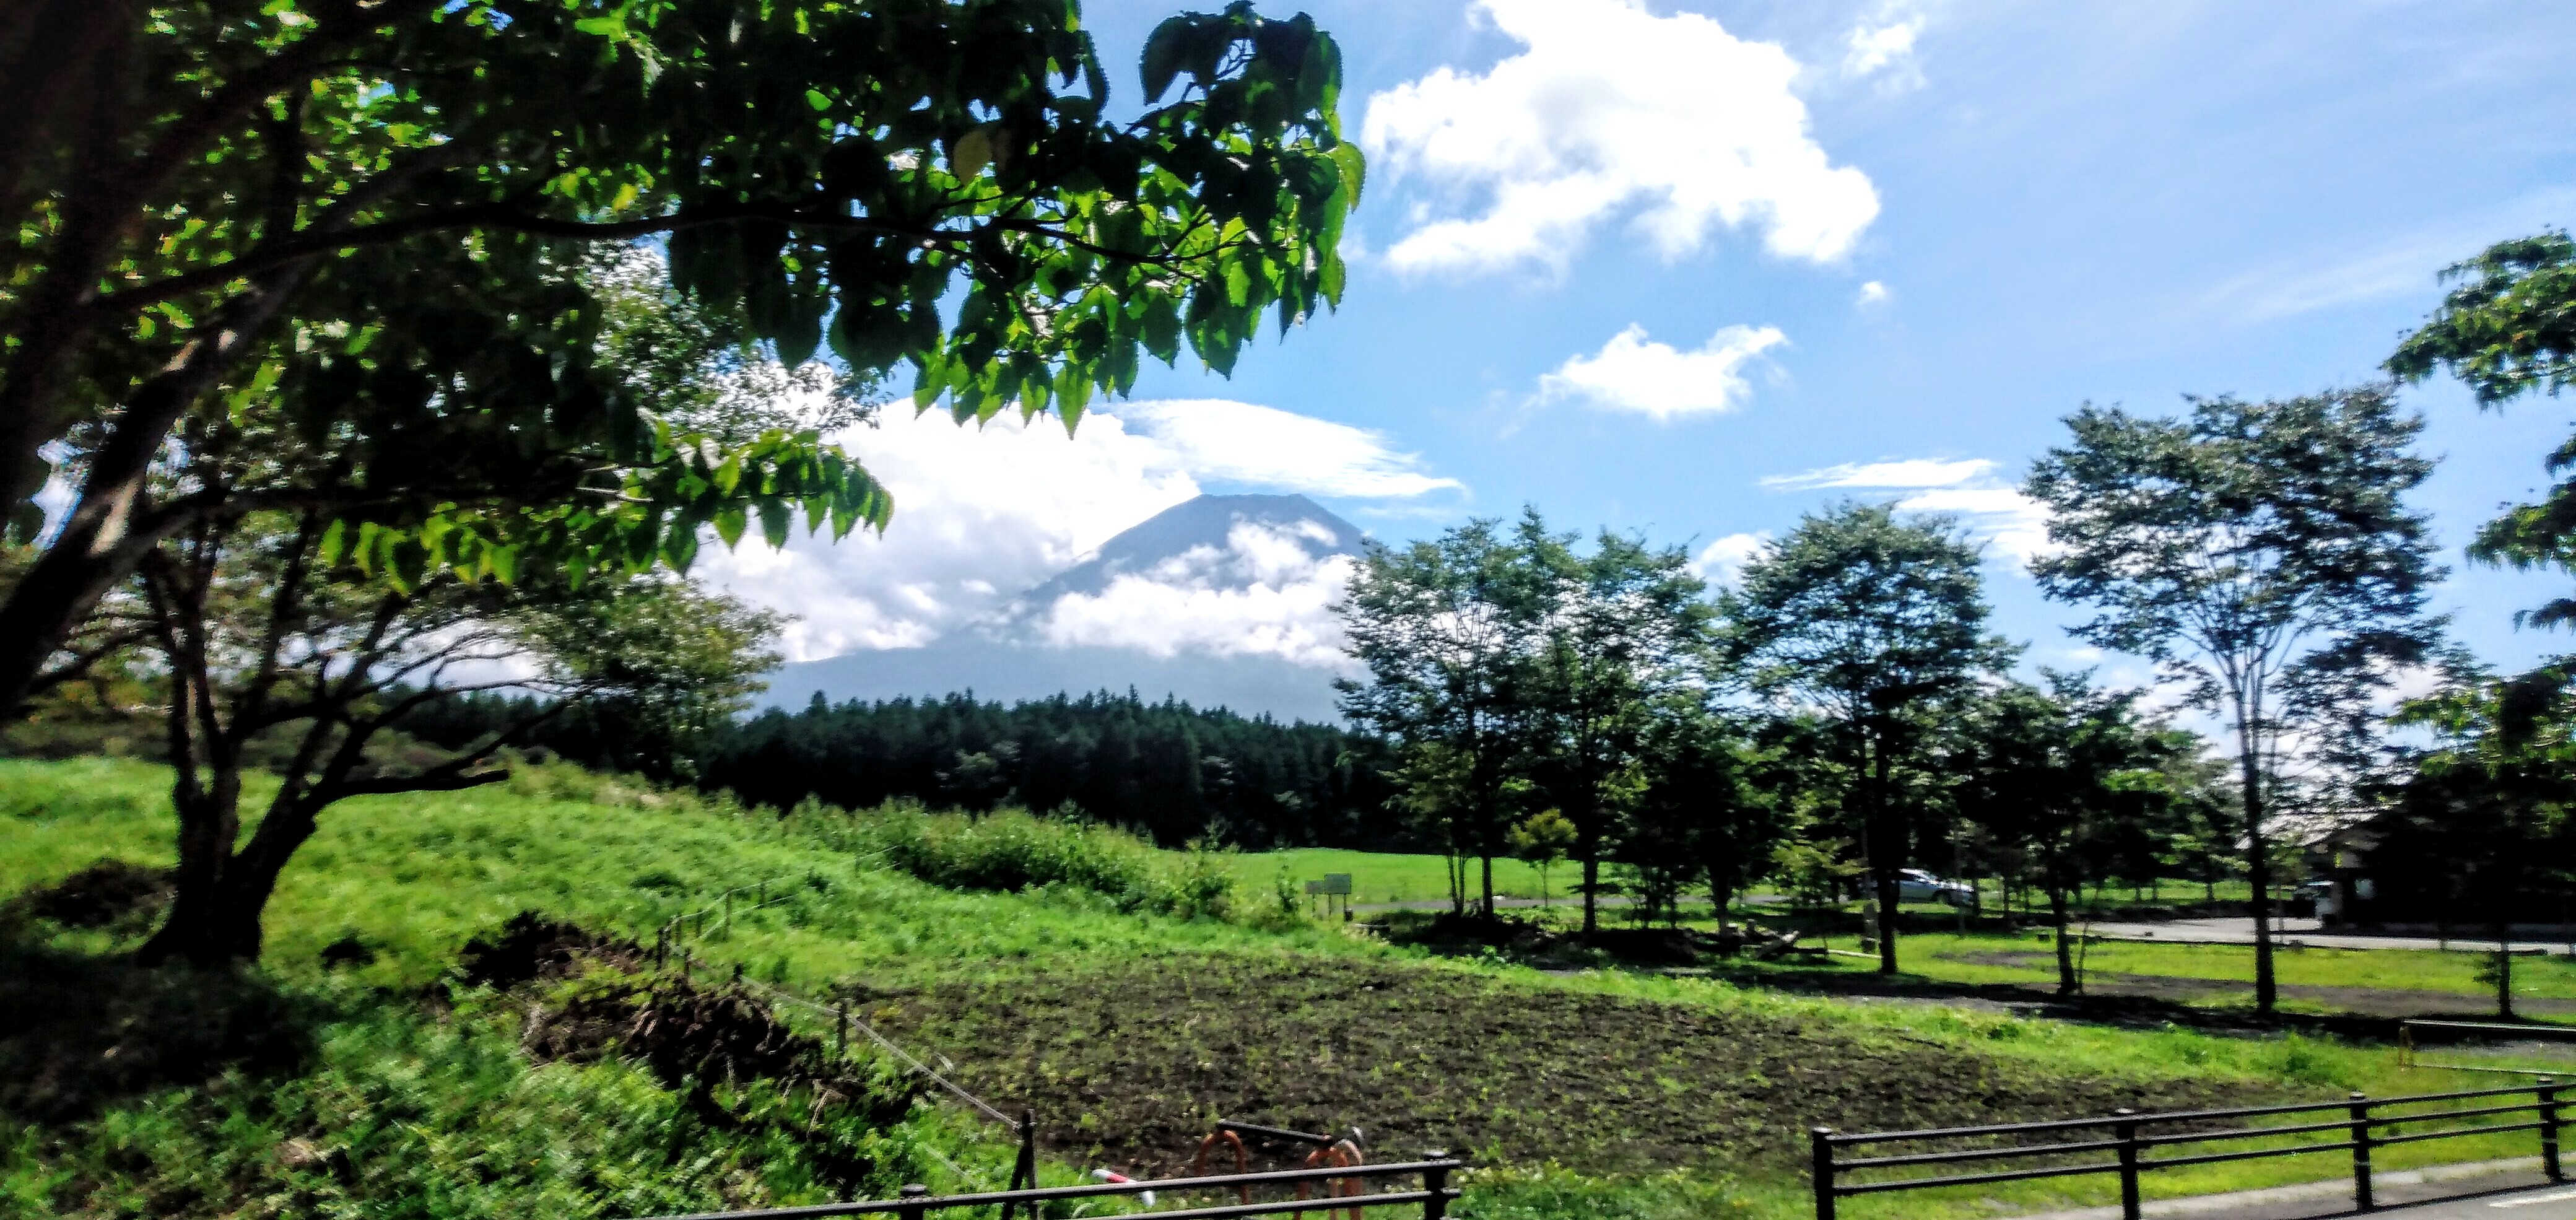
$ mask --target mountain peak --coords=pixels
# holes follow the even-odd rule
[[[1116,535],[1081,562],[1016,598],[1011,616],[1042,611],[1067,593],[1097,594],[1123,573],[1143,573],[1204,547],[1222,554],[1233,544],[1237,528],[1248,525],[1297,541],[1310,558],[1357,553],[1365,537],[1359,529],[1300,494],[1201,495],[1165,510]]]
[[[1120,532],[1080,562],[1013,599],[1000,613],[916,648],[868,650],[783,667],[766,701],[795,706],[817,691],[831,701],[938,695],[965,690],[1006,701],[1049,697],[1060,692],[1136,688],[1149,697],[1176,696],[1199,706],[1329,721],[1338,715],[1329,682],[1337,670],[1318,658],[1338,657],[1328,608],[1349,561],[1365,542],[1361,530],[1300,494],[1199,495]]]

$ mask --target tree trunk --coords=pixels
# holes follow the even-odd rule
[[[2072,923],[2065,885],[2052,881],[2047,889],[2052,916],[2056,923],[2055,944],[2055,956],[2059,977],[2058,994],[2063,995],[2075,995],[2081,992],[2081,980],[2075,969],[2070,947],[2069,932]]]
[[[1869,862],[1874,875],[1879,917],[1878,939],[1879,971],[1884,976],[1898,974],[1897,929],[1901,888],[1899,872],[1906,858],[1909,841],[1891,795],[1892,761],[1884,732],[1875,743],[1871,819],[1874,823]]]
[[[2242,712],[2239,716],[2241,786],[2247,845],[2249,904],[2255,938],[2255,986],[2257,1011],[2268,1014],[2275,1010],[2277,998],[2270,913],[2268,849],[2263,832],[2263,806],[2258,759]]]
[[[1880,866],[1873,862],[1877,903],[1880,914],[1878,934],[1879,973],[1891,976],[1899,970],[1896,941],[1897,905],[1900,894],[1900,879],[1895,866]]]
[[[1483,913],[1486,919],[1491,920],[1496,916],[1495,894],[1493,876],[1493,858],[1490,853],[1481,857],[1482,871],[1482,891]]]
[[[2515,1019],[2512,992],[2512,959],[2509,916],[2499,895],[2494,930],[2497,947],[2495,970],[2497,1013],[2501,1018]]]
[[[1597,852],[1587,852],[1582,862],[1583,886],[1583,909],[1582,932],[1587,938],[1597,932],[1598,862]]]

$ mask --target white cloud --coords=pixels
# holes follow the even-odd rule
[[[1766,476],[1759,481],[1763,488],[1775,490],[1801,490],[1821,488],[1917,488],[1953,486],[1986,476],[1998,463],[1983,459],[1940,460],[1909,459],[1862,463],[1845,463],[1792,475]]]
[[[1909,78],[1912,72],[1916,43],[1925,22],[1919,14],[1857,25],[1849,32],[1843,69],[1846,75],[1857,78],[1892,70],[1899,79]]]
[[[1463,487],[1456,480],[1423,474],[1416,455],[1391,451],[1385,434],[1264,406],[1225,400],[1162,400],[1128,403],[1116,408],[1117,414],[1170,450],[1172,464],[1204,478],[1230,480],[1331,496],[1360,498],[1411,497]]]
[[[917,646],[991,613],[1143,519],[1202,493],[1202,480],[1220,479],[1334,496],[1401,498],[1459,486],[1421,472],[1412,456],[1390,451],[1381,435],[1248,403],[1134,402],[1088,414],[1072,437],[1048,417],[1025,425],[1007,411],[982,427],[956,425],[941,411],[916,416],[902,403],[889,408],[879,427],[853,429],[838,439],[894,494],[896,517],[883,537],[861,530],[838,542],[799,534],[781,551],[749,539],[732,552],[710,543],[696,568],[701,579],[796,617],[782,643],[790,660],[814,659],[862,649]],[[1298,582],[1282,575],[1268,584],[1279,597]]]
[[[1689,565],[1694,573],[1713,584],[1732,584],[1745,565],[1771,545],[1773,538],[1768,531],[1729,534],[1711,542],[1700,550]]]
[[[1724,326],[1698,351],[1682,352],[1667,344],[1650,341],[1643,326],[1632,324],[1610,339],[1596,355],[1573,357],[1539,381],[1541,399],[1579,398],[1599,408],[1642,413],[1658,419],[1731,411],[1751,391],[1742,368],[1763,351],[1786,341],[1777,327]]]
[[[1958,516],[1972,533],[1988,542],[1994,549],[2023,563],[2050,550],[2046,532],[2048,513],[2043,504],[2008,486],[1980,488],[1945,488],[1922,491],[1897,501],[1901,511],[1943,513]]]
[[[1764,488],[1785,491],[1829,489],[1908,491],[1894,503],[1903,512],[1942,513],[1957,517],[1972,534],[2021,564],[2048,551],[2047,510],[2037,501],[1991,477],[1999,464],[1989,459],[1908,459],[1841,464],[1792,475],[1768,476],[1759,481]]]
[[[895,518],[883,537],[861,530],[838,542],[799,535],[782,551],[748,540],[734,551],[709,547],[697,568],[704,578],[760,604],[798,616],[783,641],[790,660],[820,658],[858,649],[918,646],[997,606],[1007,597],[1062,570],[1127,526],[1200,493],[1198,483],[1159,443],[1128,430],[1114,414],[1092,413],[1071,438],[1050,417],[1025,425],[1006,412],[982,428],[956,425],[941,411],[918,416],[897,403],[877,428],[854,429],[840,439],[895,497]]]
[[[1863,308],[1883,306],[1892,301],[1892,291],[1882,282],[1873,280],[1863,283],[1859,288],[1856,299],[1856,305]]]
[[[1042,640],[1056,646],[1101,646],[1131,649],[1162,658],[1182,653],[1273,656],[1301,665],[1347,672],[1354,664],[1343,650],[1343,631],[1330,606],[1340,598],[1355,564],[1347,555],[1313,556],[1298,538],[1258,523],[1240,522],[1230,531],[1225,549],[1200,546],[1142,573],[1121,573],[1097,594],[1066,593],[1049,606],[1037,623]]]
[[[1691,253],[1718,227],[1757,226],[1774,255],[1829,262],[1845,255],[1877,214],[1880,202],[1865,173],[1833,164],[1809,134],[1806,108],[1791,88],[1800,66],[1777,45],[1739,40],[1709,17],[1685,12],[1661,18],[1626,0],[1477,0],[1475,11],[1527,48],[1478,76],[1448,66],[1370,97],[1362,139],[1380,165],[1483,204],[1473,216],[1417,214],[1411,230],[1384,253],[1398,270],[1491,269],[1533,263],[1560,269],[1593,229],[1626,215],[1667,258]]]

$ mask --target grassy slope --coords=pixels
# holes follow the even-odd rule
[[[314,1066],[270,1091],[176,1088],[134,1095],[71,1127],[6,1131],[8,1188],[23,1206],[60,1187],[49,1175],[89,1175],[142,1202],[92,1204],[102,1214],[176,1211],[165,1182],[118,1163],[220,1152],[223,1139],[237,1161],[295,1162],[291,1140],[377,1123],[384,1096],[407,1095],[436,1139],[385,1136],[378,1155],[412,1159],[420,1173],[340,1186],[353,1199],[483,1182],[483,1195],[389,1214],[478,1215],[541,1198],[563,1213],[648,1211],[667,1202],[797,1200],[821,1189],[794,1177],[760,1183],[759,1148],[721,1144],[678,1181],[643,1181],[654,1134],[673,1122],[651,1084],[608,1064],[581,1069],[509,1067],[504,1013],[429,1022],[406,997],[444,970],[465,938],[526,907],[638,932],[728,886],[813,877],[824,887],[754,916],[702,953],[812,994],[855,984],[893,1000],[897,1023],[1008,1065],[1049,997],[1150,996],[1176,978],[1206,979],[1219,1014],[1278,1000],[1288,975],[1400,986],[1436,1015],[1500,1008],[1566,1058],[1584,1055],[1583,1028],[1552,1029],[1569,1012],[1599,1014],[1592,1035],[1611,1048],[1637,1023],[1680,1030],[1655,1045],[1683,1071],[1637,1062],[1620,1079],[1653,1103],[1569,1106],[1561,1081],[1491,1072],[1443,1104],[1519,1107],[1533,1127],[1569,1120],[1568,1163],[1596,1170],[1639,1166],[1588,1152],[1617,1144],[1619,1115],[1670,1109],[1655,1138],[1707,1116],[1692,1108],[1691,1048],[1719,1038],[1790,1048],[1793,1067],[1853,1061],[1910,1065],[1882,1080],[1858,1071],[1859,1094],[1925,1086],[1926,1047],[1955,1066],[1951,1079],[2009,1076],[2015,1105],[2047,1106],[2049,1080],[2084,1083],[2055,1095],[2090,1102],[2119,1091],[2164,1096],[2181,1080],[2226,1094],[2445,1087],[2396,1075],[2387,1053],[2301,1039],[2246,1040],[2070,1026],[1909,1006],[1831,1004],[1689,980],[1606,974],[1551,976],[1503,967],[1424,962],[1320,928],[1268,933],[1226,923],[1117,914],[1093,896],[952,894],[885,871],[769,821],[564,772],[537,772],[506,787],[444,796],[366,800],[338,809],[289,872],[271,915],[268,978],[335,1007]],[[0,763],[0,894],[61,877],[104,855],[157,864],[170,858],[162,772],[136,764],[84,761],[54,764]],[[1787,1216],[1801,1195],[1775,1134],[1683,1165],[1681,1152],[1644,1158],[1676,1170],[1607,1184],[1558,1167],[1490,1173],[1469,1215],[1706,1215],[1722,1201]],[[1120,1057],[1160,1054],[1214,1018],[1204,1006],[1110,1054],[1111,1039],[1082,1039],[1074,1075],[1115,1080]],[[188,1189],[203,1203],[296,1176],[267,1162],[206,1173]],[[2160,1193],[2331,1173],[2268,1161],[2231,1173],[2159,1180]],[[1277,1074],[1301,1072],[1311,1022],[1256,1025]],[[320,947],[354,933],[381,957],[354,975],[325,976],[314,963]],[[973,1157],[968,1140],[933,1122],[895,1136]],[[1453,1039],[1419,1058],[1444,1079],[1475,1075]],[[502,1173],[476,1161],[424,1185],[438,1158],[510,1157],[533,1164]],[[2391,1150],[2431,1161],[2484,1154],[2477,1147],[2413,1145]],[[1264,1097],[1172,1096],[1174,1109],[1262,1104]],[[1404,1071],[1401,1046],[1381,1048],[1374,1075]],[[1258,893],[1277,865],[1243,861]],[[1863,1112],[1888,1108],[1856,1095],[1826,1101]],[[1738,1080],[1737,1094],[1761,1102],[1761,1084]],[[1484,1143],[1526,1154],[1505,1131]],[[1698,1070],[1735,1069],[1720,1055]]]

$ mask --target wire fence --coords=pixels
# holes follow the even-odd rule
[[[834,1052],[846,1054],[849,1032],[853,1027],[907,1070],[1017,1135],[1025,1148],[1033,1137],[1034,1115],[1025,1111],[1017,1120],[965,1088],[893,1040],[842,1001],[828,1005],[747,976],[741,964],[733,966],[732,982],[774,1003],[831,1019],[835,1030]],[[684,976],[699,964],[713,967],[689,951],[689,939],[706,939],[711,919],[719,933],[729,938],[736,917],[794,901],[800,890],[810,888],[814,875],[809,873],[786,878],[764,880],[723,890],[706,906],[670,917],[656,931],[655,962],[666,969],[675,953]],[[929,1149],[934,1157],[966,1179],[976,1177]],[[749,903],[735,902],[742,895],[749,895]]]

